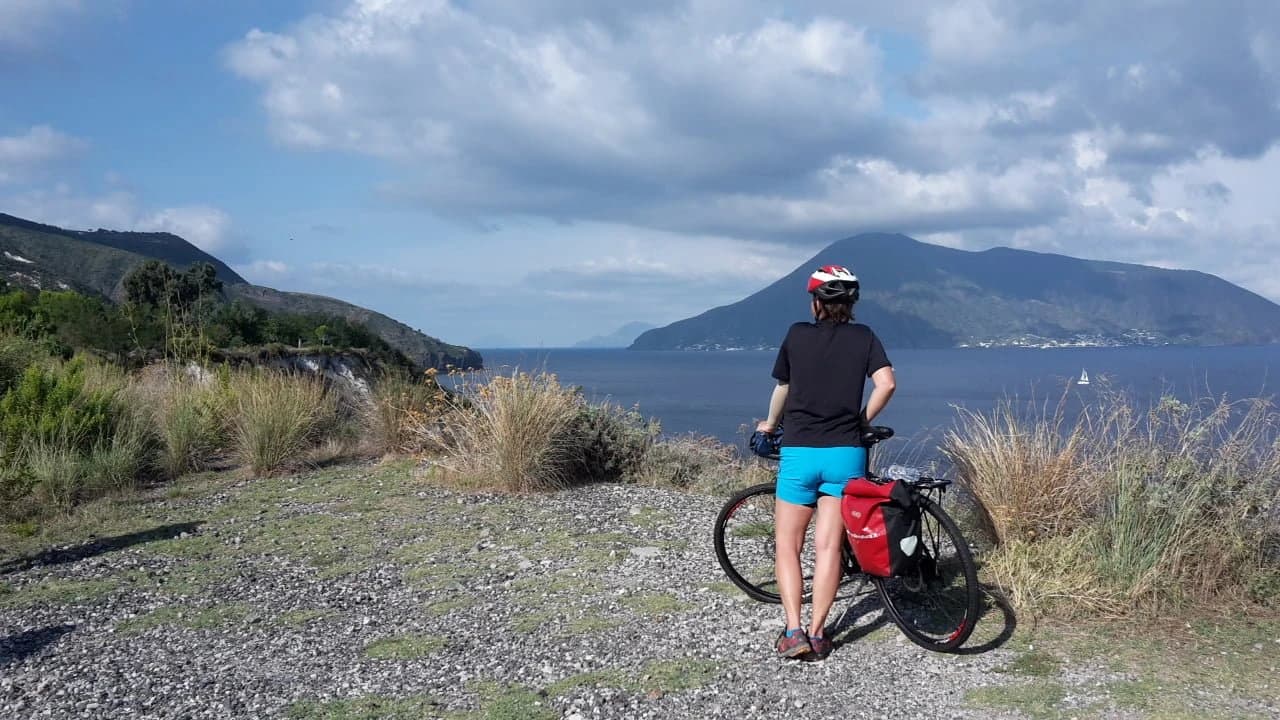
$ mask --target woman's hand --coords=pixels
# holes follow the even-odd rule
[[[768,434],[773,434],[776,428],[775,424],[771,423],[767,420],[762,420],[756,425],[756,430]]]

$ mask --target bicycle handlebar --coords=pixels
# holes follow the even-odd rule
[[[780,458],[781,427],[774,434],[765,434],[757,430],[752,436],[748,444],[751,450],[756,454],[767,459],[776,460]],[[870,448],[875,445],[894,436],[894,430],[886,426],[869,426],[859,435],[862,447]],[[769,453],[764,450],[771,450]]]

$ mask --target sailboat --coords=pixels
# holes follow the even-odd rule
[[[1089,385],[1090,381],[1087,372],[1083,369],[1080,377],[1077,381],[1077,385]]]

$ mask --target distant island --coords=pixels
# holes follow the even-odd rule
[[[856,320],[871,325],[888,346],[905,348],[1082,347],[1185,345],[1260,345],[1280,342],[1280,305],[1207,273],[1092,260],[1006,248],[974,252],[926,244],[902,234],[860,234],[834,243],[772,285],[737,302],[641,334],[629,348],[649,350],[753,350],[777,348],[790,323],[809,319],[804,279],[821,264],[846,265],[861,278],[862,298],[855,308]]]
[[[168,233],[67,230],[0,213],[0,279],[14,285],[33,289],[72,290],[118,303],[124,297],[123,278],[149,260],[159,260],[181,271],[194,264],[207,263],[213,267],[227,301],[241,301],[270,312],[331,316],[364,327],[421,367],[446,367],[479,368],[484,364],[480,355],[470,348],[445,343],[378,312],[326,296],[282,291],[249,283],[226,264],[178,236]]]
[[[578,348],[625,348],[629,346],[643,333],[656,327],[652,324],[641,322],[629,322],[608,335],[598,335],[575,343],[573,347]]]

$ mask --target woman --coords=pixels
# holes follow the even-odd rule
[[[768,418],[757,425],[760,432],[773,433],[781,419],[785,425],[776,495],[776,576],[786,616],[786,629],[775,644],[779,654],[788,658],[825,659],[833,649],[824,626],[840,582],[842,537],[841,496],[847,479],[865,476],[867,453],[860,441],[862,429],[884,408],[895,389],[894,373],[880,341],[867,325],[853,324],[852,306],[859,298],[859,280],[844,267],[828,265],[811,274],[808,283],[813,321],[796,323],[790,329],[780,349],[772,375],[778,381],[770,401]],[[815,532],[816,560],[812,597],[812,615],[807,634],[801,624],[802,577],[799,559],[806,529],[816,507],[817,513]],[[864,410],[862,406],[864,383],[869,376],[875,385]]]

